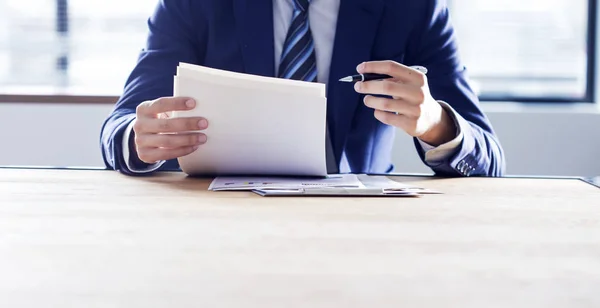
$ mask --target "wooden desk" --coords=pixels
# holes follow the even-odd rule
[[[446,179],[396,178],[444,191],[445,195],[406,199],[263,198],[250,193],[214,193],[205,191],[209,181],[187,178],[181,174],[166,174],[142,178],[132,178],[106,171],[0,170],[0,306],[5,307],[428,307],[600,307],[600,189],[578,180],[506,179]]]

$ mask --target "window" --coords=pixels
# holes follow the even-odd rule
[[[156,0],[104,0],[100,1],[80,0],[0,0],[0,94],[51,94],[90,95],[119,95],[145,41],[147,26],[146,22],[157,2]]]
[[[474,85],[482,99],[491,100],[546,101],[592,101],[594,54],[595,1],[577,0],[451,0],[450,9],[453,22],[455,26],[463,59],[467,66]]]
[[[596,0],[448,0],[462,56],[470,72],[470,76],[479,95],[484,100],[557,101],[591,101],[593,93],[594,35]],[[146,33],[146,21],[158,0],[0,0],[0,94],[38,94],[119,95],[129,72],[135,63],[139,50],[143,47]]]

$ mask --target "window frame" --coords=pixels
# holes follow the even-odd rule
[[[78,103],[95,104],[114,104],[118,101],[119,97],[117,96],[87,95],[74,95],[52,94],[41,94],[37,95],[25,94],[0,94],[0,103],[40,103],[63,104],[74,104]]]

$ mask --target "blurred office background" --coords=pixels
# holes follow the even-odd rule
[[[463,58],[469,70],[474,85],[506,151],[509,174],[584,176],[600,175],[600,109],[597,103],[596,31],[597,23],[596,0],[451,0],[449,4]],[[99,146],[99,131],[103,120],[112,107],[110,103],[119,94],[145,40],[147,19],[157,0],[0,0],[0,141],[3,145],[0,154],[0,165],[69,166],[103,167]],[[429,172],[418,159],[410,138],[399,132],[393,155],[398,172]]]

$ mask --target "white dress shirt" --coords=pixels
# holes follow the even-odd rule
[[[309,8],[309,21],[315,47],[318,75],[318,82],[327,84],[329,77],[329,72],[336,30],[337,21],[340,3],[341,0],[311,0]],[[290,24],[291,24],[294,5],[292,0],[273,0],[273,10],[275,57],[275,67],[278,71],[282,51]],[[463,139],[462,129],[458,127],[459,123],[456,119],[459,115],[446,103],[440,102],[457,125],[456,138],[445,144],[435,147],[427,144],[419,140],[420,144],[426,152],[425,158],[428,163],[434,163],[442,160],[452,153],[461,143]],[[152,172],[159,168],[165,161],[159,162],[143,170],[135,170],[131,168],[130,157],[129,141],[133,123],[130,123],[124,134],[123,143],[123,150],[124,158],[128,168],[132,171],[138,173]]]

